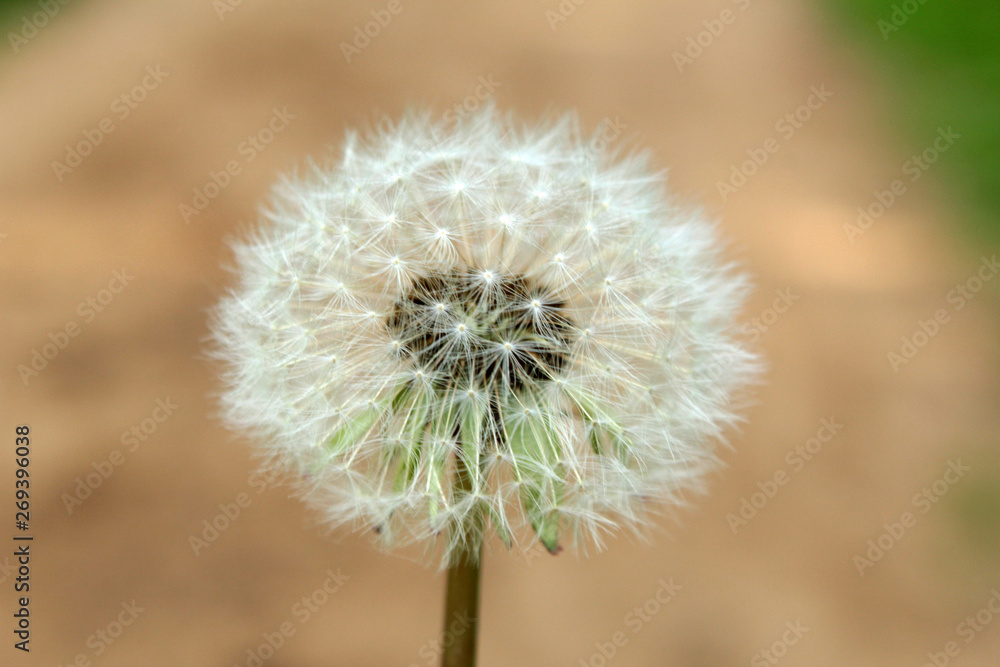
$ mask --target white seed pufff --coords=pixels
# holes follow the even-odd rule
[[[583,136],[573,115],[530,127],[486,107],[449,124],[416,112],[351,138],[342,160],[283,185],[256,232],[235,245],[238,285],[220,302],[213,326],[217,357],[225,362],[223,407],[230,426],[255,436],[262,451],[305,480],[303,496],[334,524],[378,526],[380,546],[437,545],[442,565],[456,552],[475,549],[491,527],[509,547],[531,534],[550,551],[595,540],[614,528],[641,529],[647,503],[669,502],[698,483],[716,461],[712,436],[735,419],[732,400],[756,377],[756,359],[737,342],[734,319],[744,300],[745,280],[720,258],[713,225],[664,198],[643,155],[631,154],[614,161]]]

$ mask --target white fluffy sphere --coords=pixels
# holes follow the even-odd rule
[[[533,534],[550,550],[596,542],[611,528],[640,525],[650,508],[679,502],[683,491],[698,488],[715,461],[713,442],[734,419],[733,400],[754,376],[755,358],[733,339],[733,321],[745,294],[745,281],[720,259],[714,230],[696,213],[675,208],[665,197],[661,175],[649,172],[644,157],[607,155],[581,135],[573,115],[527,128],[489,109],[449,123],[414,113],[397,123],[385,122],[364,136],[349,134],[340,160],[279,184],[258,231],[236,247],[238,285],[220,302],[213,325],[217,356],[226,362],[224,408],[230,426],[254,435],[267,455],[295,474],[303,494],[332,523],[372,528],[386,547],[415,542],[438,546],[444,562],[458,550],[476,552],[486,534],[493,529],[508,545]]]

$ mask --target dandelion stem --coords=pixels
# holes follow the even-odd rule
[[[461,551],[453,557],[448,568],[445,619],[444,618],[442,667],[474,667],[476,662],[476,649],[479,617],[480,565],[479,555]]]
[[[470,518],[471,535],[465,546],[458,548],[450,558],[447,574],[446,605],[442,638],[443,653],[441,667],[475,667],[479,615],[481,548],[479,533],[482,519],[478,508]],[[462,457],[458,458],[455,482],[455,494],[467,494],[473,489],[472,477]]]

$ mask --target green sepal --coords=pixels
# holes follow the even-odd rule
[[[331,454],[339,454],[356,444],[366,434],[370,431],[373,426],[384,413],[388,402],[384,400],[365,409],[353,417],[345,419],[344,423],[337,429],[331,438],[328,447]]]
[[[559,517],[557,511],[542,512],[541,507],[541,492],[537,489],[521,486],[521,499],[532,527],[541,542],[548,552],[554,555],[559,553]]]
[[[615,448],[615,456],[624,462],[627,457],[631,444],[625,430],[596,400],[583,390],[571,389],[566,389],[566,393],[572,401],[580,415],[589,426],[587,437],[592,450],[597,454],[604,454],[603,440],[602,435],[606,434]]]
[[[446,440],[450,437],[453,430],[454,416],[450,409],[444,410],[445,404],[440,401],[436,401],[434,406],[429,406],[427,421],[429,432],[425,437],[429,437],[432,442],[425,442],[428,460],[428,514],[431,525],[435,525],[439,512],[439,498],[443,497],[443,481],[448,460],[448,450],[440,445],[440,440]]]
[[[395,491],[401,491],[411,484],[418,469],[422,450],[424,446],[424,434],[427,428],[427,417],[429,410],[429,400],[427,396],[418,393],[412,400],[410,407],[406,414],[402,429],[406,435],[402,441],[410,446],[396,453],[399,459],[394,486]],[[397,396],[394,400],[394,408],[397,412],[406,404],[405,399],[410,398],[411,392],[407,391],[404,397]]]
[[[344,423],[335,431],[328,444],[328,449],[331,454],[339,454],[358,442],[388,410],[390,406],[394,409],[409,393],[409,389],[406,383],[402,383],[393,393],[375,401],[369,406],[353,417],[345,419]]]
[[[471,399],[462,403],[460,410],[460,421],[459,425],[460,437],[460,446],[465,465],[465,469],[472,477],[472,490],[477,491],[481,488],[481,469],[484,423],[486,413],[485,406],[478,401]]]
[[[559,514],[557,510],[543,510],[544,506],[557,507],[563,498],[565,484],[561,477],[562,467],[558,459],[559,451],[558,438],[547,418],[542,417],[526,417],[516,426],[507,425],[507,432],[511,449],[515,456],[521,502],[531,525],[542,544],[552,554],[559,553]],[[553,470],[557,476],[545,475],[547,469]],[[527,465],[517,465],[518,459]]]
[[[447,457],[438,452],[434,452],[430,454],[428,472],[428,503],[429,501],[428,511],[429,519],[432,526],[435,524],[439,511],[439,500],[443,494],[442,480],[447,462]]]
[[[498,536],[507,548],[511,549],[513,541],[512,536],[507,527],[502,520],[499,514],[492,504],[486,502],[485,504],[491,521]]]

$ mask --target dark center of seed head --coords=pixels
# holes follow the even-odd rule
[[[438,372],[451,385],[502,391],[518,391],[530,382],[551,379],[565,366],[573,328],[565,313],[567,305],[546,287],[522,276],[453,271],[446,273],[437,272],[420,278],[397,300],[387,322],[390,333],[400,345],[400,353],[410,357],[423,368]]]

